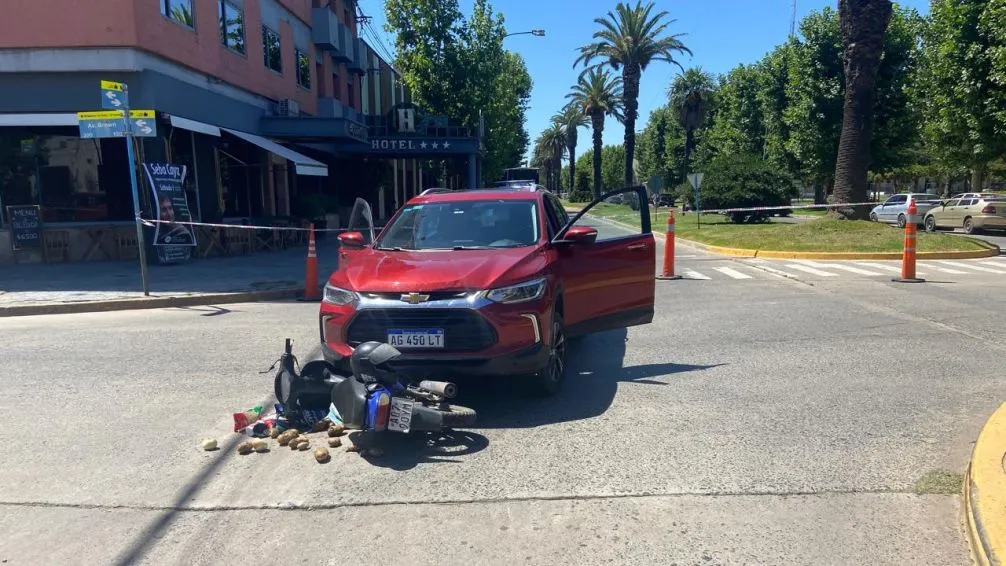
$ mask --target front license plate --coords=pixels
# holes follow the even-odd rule
[[[393,346],[397,347],[416,348],[444,348],[444,329],[388,329],[388,343]]]
[[[404,433],[409,433],[414,402],[415,401],[408,399],[393,397],[391,403],[388,426],[388,430]]]

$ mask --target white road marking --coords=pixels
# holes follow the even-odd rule
[[[1006,271],[988,268],[973,264],[970,264],[958,261],[940,261],[939,263],[956,267],[992,273],[1002,274],[1006,274]]]
[[[800,262],[811,267],[842,270],[861,275],[869,275],[876,276],[883,274],[876,272],[852,267],[838,263],[823,263],[808,261],[802,261]]]
[[[824,271],[820,270],[804,265],[794,263],[790,264],[787,264],[787,267],[823,277],[833,277],[837,276],[837,274]]]
[[[758,264],[757,267],[752,266],[753,269],[757,269],[761,271],[764,271],[774,276],[791,279],[800,279],[798,276],[769,266],[767,261],[756,259],[752,259],[747,262]]]
[[[700,280],[710,280],[711,278],[695,271],[690,269],[685,269],[681,271],[684,278]]]
[[[714,267],[715,270],[720,272],[734,279],[751,279],[751,276],[733,269],[729,267]]]
[[[900,267],[885,264],[864,262],[853,262],[862,266],[885,270],[897,273],[901,271]]]

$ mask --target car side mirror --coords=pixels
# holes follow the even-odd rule
[[[555,241],[556,244],[573,245],[587,245],[595,243],[598,235],[596,228],[581,226],[575,226],[568,229],[562,240]]]
[[[358,249],[366,246],[364,236],[359,232],[343,232],[338,237],[341,246],[348,248]]]

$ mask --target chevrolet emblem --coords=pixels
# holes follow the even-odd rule
[[[401,301],[411,304],[416,304],[428,301],[431,296],[427,294],[411,293],[401,295]]]

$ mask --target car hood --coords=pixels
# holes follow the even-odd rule
[[[422,292],[456,290],[480,290],[519,282],[540,273],[546,265],[544,255],[535,247],[509,249],[445,251],[382,251],[369,248],[346,253],[341,259],[339,269],[331,275],[330,281],[333,285],[363,292]]]

